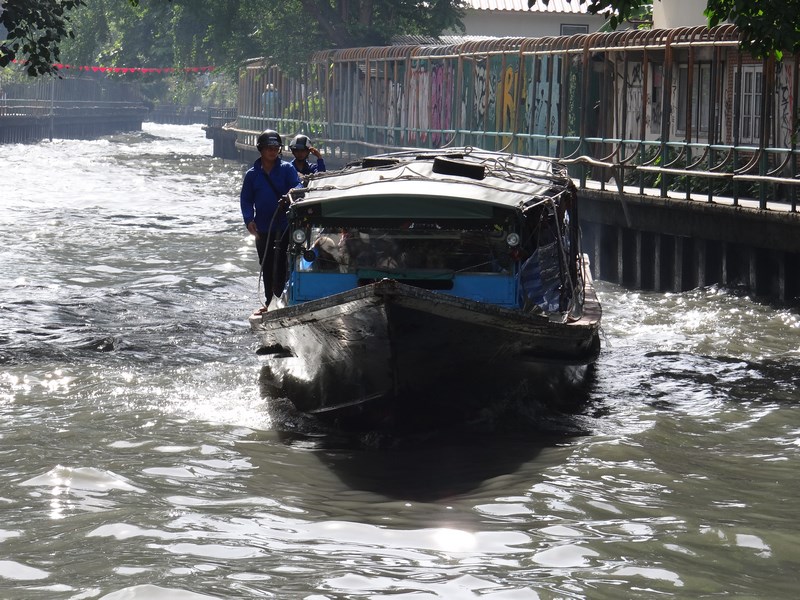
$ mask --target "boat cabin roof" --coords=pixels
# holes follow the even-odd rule
[[[523,210],[552,197],[557,203],[559,194],[572,187],[563,166],[549,160],[470,148],[456,148],[437,151],[407,151],[367,157],[340,170],[315,174],[308,179],[306,186],[300,193],[294,192],[294,207],[301,213],[303,207],[319,204],[323,216],[332,217],[369,212],[389,218],[414,216],[427,217],[488,218],[496,207]]]

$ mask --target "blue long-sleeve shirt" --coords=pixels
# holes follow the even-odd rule
[[[326,166],[323,158],[321,157],[316,160],[316,163],[313,163],[306,161],[304,168],[300,169],[297,169],[297,160],[290,162],[297,170],[299,174],[306,175],[318,172],[326,172]]]
[[[269,182],[263,170],[261,160],[257,159],[252,166],[245,174],[240,195],[241,212],[246,225],[255,220],[258,231],[266,233],[270,230],[270,224],[274,214],[278,207],[280,196],[301,185],[297,172],[291,163],[278,159],[269,174],[270,179],[279,193],[277,196]],[[275,218],[272,227],[272,231],[282,231],[288,224],[285,212],[281,211]]]

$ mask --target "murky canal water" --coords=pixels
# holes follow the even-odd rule
[[[600,282],[606,340],[587,403],[568,413],[508,419],[438,436],[349,438],[312,428],[289,414],[281,400],[260,396],[260,363],[245,318],[259,300],[253,248],[237,211],[240,165],[215,159],[199,127],[146,125],[144,132],[90,142],[60,141],[0,148],[0,599],[39,599],[364,598],[530,599],[581,598],[796,598],[800,584],[800,317],[713,289],[676,295],[634,293]]]

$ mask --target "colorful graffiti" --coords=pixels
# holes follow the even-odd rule
[[[778,112],[778,117],[781,123],[782,145],[788,147],[792,144],[792,139],[794,136],[791,120],[795,109],[795,99],[793,94],[794,86],[794,75],[792,65],[787,62],[782,62],[777,66],[776,81],[776,89]]]
[[[763,64],[752,56],[743,63],[732,45],[737,39],[734,30],[725,30],[730,46],[714,47],[709,38],[686,38],[669,53],[667,48],[681,37],[669,38],[658,32],[629,34],[653,38],[645,52],[631,53],[620,36],[597,36],[518,41],[495,40],[454,47],[415,46],[341,50],[315,57],[305,79],[288,77],[272,65],[254,63],[241,82],[239,117],[275,127],[311,127],[310,120],[320,117],[288,115],[289,107],[308,105],[296,96],[318,94],[326,108],[320,123],[314,123],[316,135],[342,147],[353,141],[358,151],[400,147],[432,147],[472,145],[492,149],[507,148],[533,155],[569,157],[576,153],[602,161],[632,156],[620,143],[672,153],[672,148],[688,143],[684,129],[690,125],[693,146],[712,140],[714,145],[788,147],[794,143],[798,120],[796,107],[797,69],[793,60],[785,60],[776,67],[775,77],[761,79]],[[743,101],[733,97],[737,67],[752,74],[750,99],[760,98],[761,82],[774,87],[765,93],[772,99],[764,126],[754,100],[749,111],[742,109]],[[282,109],[279,116],[271,117],[246,112],[253,106],[258,107],[265,80],[277,83]],[[687,78],[690,57],[699,76]],[[740,142],[734,142],[732,132],[738,132]],[[686,155],[699,155],[693,147]],[[688,49],[698,45],[694,56]]]
[[[452,67],[444,63],[438,63],[432,68],[431,79],[431,116],[430,123],[432,131],[432,142],[436,147],[448,142],[446,131],[453,127],[452,118],[455,89],[454,75]]]

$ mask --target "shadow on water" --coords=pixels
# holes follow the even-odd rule
[[[469,493],[491,479],[516,473],[525,463],[533,462],[544,449],[567,443],[572,436],[537,432],[528,437],[518,433],[514,435],[481,433],[465,430],[453,430],[435,434],[403,436],[382,439],[379,446],[371,447],[362,440],[343,440],[334,436],[327,436],[317,441],[316,456],[348,489],[363,490],[391,498],[422,502],[431,502]],[[293,436],[284,436],[283,443],[292,443]]]
[[[311,451],[318,460],[349,489],[367,491],[395,499],[429,502],[468,493],[491,479],[515,473],[525,464],[536,460],[543,450],[565,445],[588,432],[583,423],[583,416],[596,412],[590,401],[593,377],[581,388],[562,398],[559,406],[554,406],[552,397],[547,403],[531,402],[529,398],[503,399],[472,420],[430,430],[407,432],[367,431],[345,431],[296,410],[289,398],[278,396],[270,384],[269,367],[263,367],[260,378],[261,392],[267,401],[275,433],[284,445]]]

